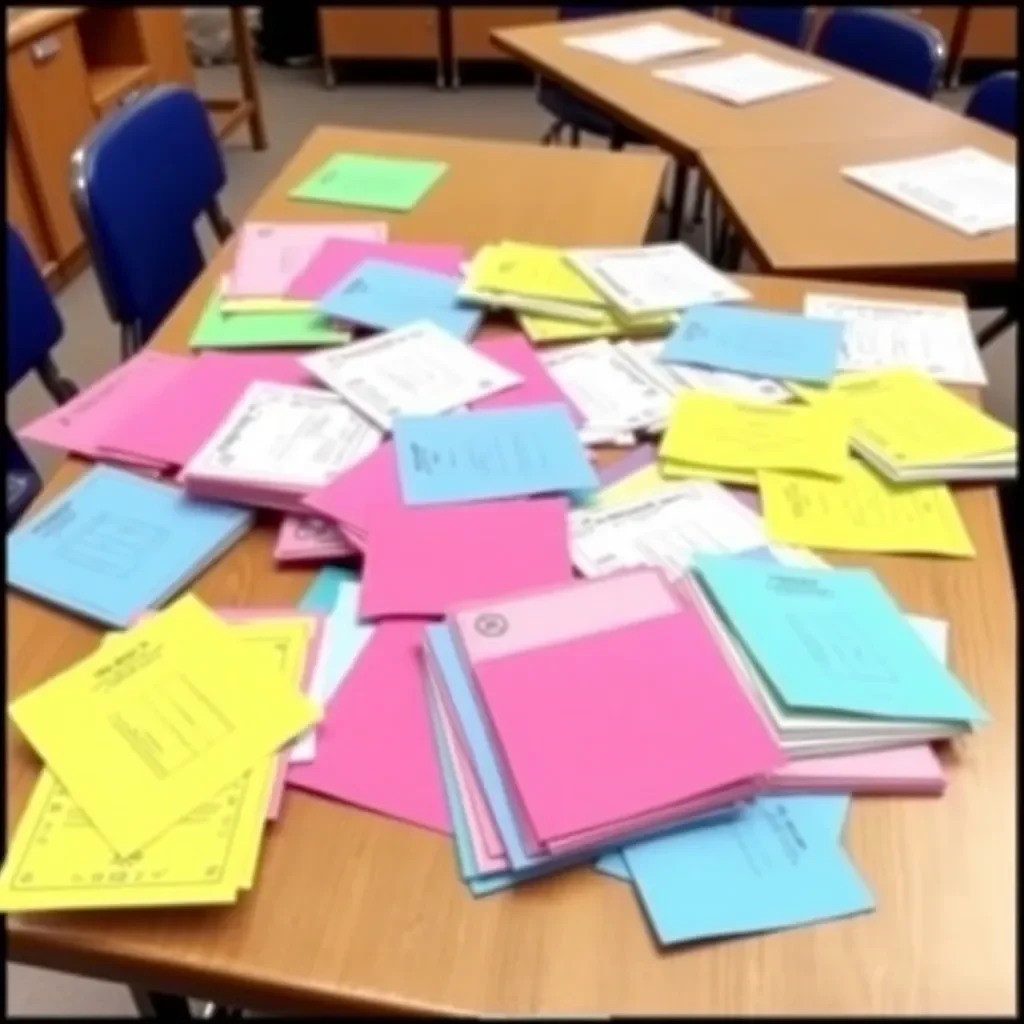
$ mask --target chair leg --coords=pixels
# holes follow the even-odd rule
[[[552,143],[560,143],[564,126],[564,122],[555,120],[541,138],[540,145],[548,145]]]
[[[37,367],[37,372],[47,392],[58,405],[64,405],[79,393],[78,387],[72,382],[63,376],[51,357],[46,356]]]
[[[580,128],[576,125],[569,125],[569,133],[570,145],[573,147],[580,147],[581,133]]]
[[[121,362],[125,362],[133,356],[142,348],[143,342],[140,328],[137,322],[129,324],[120,324],[120,354]]]
[[[218,200],[214,199],[206,209],[206,215],[213,231],[219,242],[223,244],[230,239],[234,231],[233,224],[224,212]]]
[[[697,179],[696,191],[693,208],[690,219],[693,226],[697,226],[703,223],[706,200],[708,192],[706,179],[697,168],[695,172]]]
[[[688,168],[677,161],[674,168],[673,179],[668,216],[668,237],[673,240],[681,239],[687,188],[689,179]]]
[[[989,324],[977,333],[977,340],[979,347],[985,346],[1016,323],[1018,318],[1017,309],[1006,309]]]

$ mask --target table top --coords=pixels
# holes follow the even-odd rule
[[[499,48],[643,134],[675,156],[687,157],[711,148],[730,146],[787,146],[817,141],[928,136],[939,149],[959,132],[962,118],[938,105],[802,51],[685,10],[659,9],[618,16],[565,21],[495,30],[491,37]],[[755,53],[795,66],[831,75],[832,81],[804,91],[740,108],[654,77],[653,70],[741,54]],[[565,38],[657,21],[684,31],[722,39],[722,45],[713,51],[628,65],[564,45]]]
[[[951,664],[991,712],[993,723],[949,753],[951,785],[942,799],[859,799],[854,803],[845,842],[878,898],[877,913],[806,929],[659,953],[630,887],[583,867],[476,901],[462,886],[449,839],[348,806],[290,789],[280,821],[269,828],[256,886],[234,907],[36,915],[8,919],[8,956],[18,960],[251,1008],[407,1010],[510,1014],[744,1013],[1005,1013],[1015,1006],[1015,605],[993,489],[973,486],[956,492],[979,556],[972,561],[872,556],[831,558],[836,563],[874,566],[907,610],[951,619]],[[451,159],[452,169],[416,210],[390,219],[395,239],[464,241],[471,246],[505,236],[561,244],[631,243],[643,239],[664,165],[662,158],[320,128],[249,211],[250,219],[354,219],[373,212],[286,201],[285,191],[340,148]],[[84,655],[98,643],[98,628],[8,591],[8,696],[23,692]],[[273,567],[274,526],[261,524],[196,583],[196,593],[211,605],[293,604],[308,585],[312,573]],[[153,342],[162,350],[182,351],[207,295],[230,255],[221,251]],[[8,724],[8,823],[16,823],[40,765],[19,734]],[[739,277],[764,306],[797,311],[810,281]],[[953,294],[834,284],[843,293],[959,303]],[[86,464],[69,460],[45,489],[43,501],[68,484]]]
[[[714,191],[718,194],[762,269],[789,274],[833,275],[849,280],[880,280],[943,286],[972,280],[1013,281],[1017,265],[1017,230],[1008,228],[977,237],[966,236],[843,177],[842,167],[926,156],[962,146],[973,146],[1003,160],[1016,161],[1016,139],[963,118],[959,132],[939,142],[931,138],[863,139],[807,143],[798,147],[716,147],[702,152],[699,160]]]

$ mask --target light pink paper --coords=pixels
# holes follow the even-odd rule
[[[119,418],[132,415],[191,368],[192,358],[153,351],[143,351],[93,383],[69,402],[49,412],[16,432],[20,438],[94,459],[102,458],[137,465],[161,467],[166,463],[142,458],[121,458],[101,450],[100,442],[104,434]]]
[[[358,553],[359,549],[353,545],[336,524],[317,516],[289,514],[282,521],[274,551],[274,559],[280,563],[322,561],[349,557]]]
[[[861,794],[941,794],[945,789],[947,781],[942,764],[930,745],[923,744],[908,747],[841,755],[795,760],[775,771],[768,779],[768,788],[777,791],[801,791],[818,792],[831,790]]]
[[[291,764],[287,774],[288,784],[449,835],[451,829],[422,681],[421,647],[423,634],[422,622],[397,621],[380,624],[376,629],[328,707],[317,733],[317,758],[310,764]]]
[[[181,467],[196,453],[231,410],[250,382],[259,380],[298,385],[311,385],[313,380],[296,356],[284,354],[205,352],[197,358],[188,359],[189,369],[175,377],[168,386],[150,396],[148,401],[118,417],[104,429],[98,443],[100,450],[113,456],[125,455]]]
[[[289,298],[317,301],[338,282],[367,259],[382,260],[408,267],[435,271],[444,274],[459,275],[461,265],[465,258],[465,247],[454,245],[403,243],[381,243],[338,240],[333,240],[324,243],[305,267],[288,286],[286,294]]]
[[[229,298],[252,297],[283,297],[289,285],[326,242],[343,239],[383,242],[388,238],[386,222],[267,223],[247,222],[241,228],[233,269],[227,277],[223,294]]]
[[[484,604],[455,615],[456,632],[465,650],[467,629],[474,635],[467,649],[478,652],[493,638],[497,649],[511,651],[495,658],[469,654],[474,680],[525,813],[524,829],[540,846],[570,848],[582,834],[601,834],[614,823],[648,821],[688,800],[695,807],[715,791],[750,783],[785,763],[781,749],[685,592],[675,591],[657,570],[642,569],[567,585],[560,596],[547,591],[521,609],[518,618],[503,617]],[[564,610],[566,594],[598,588],[624,625],[617,626],[609,615],[602,628],[567,638],[564,624],[555,618]],[[629,598],[631,578],[654,572],[677,605],[675,613],[638,620]],[[508,636],[523,622],[533,642],[524,647]],[[544,641],[544,627],[557,642]]]
[[[523,378],[521,383],[496,394],[484,397],[469,404],[472,410],[504,408],[555,402],[560,402],[565,405],[575,425],[579,427],[584,423],[585,417],[559,386],[526,338],[519,333],[490,337],[473,343],[472,347]]]

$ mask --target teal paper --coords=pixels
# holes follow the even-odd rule
[[[844,326],[841,322],[721,304],[707,304],[689,309],[664,343],[660,358],[663,362],[687,364],[761,377],[821,384],[830,382],[835,375],[843,338]]]
[[[785,705],[793,709],[848,713],[875,717],[936,721],[983,722],[988,716],[955,675],[937,660],[872,571],[864,569],[821,569],[788,567],[737,556],[699,555],[693,560],[701,583]]]

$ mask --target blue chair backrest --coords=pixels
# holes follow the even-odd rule
[[[797,48],[805,48],[808,39],[812,20],[810,7],[782,6],[752,6],[733,6],[731,18],[733,24],[745,30]]]
[[[938,29],[899,12],[860,8],[836,9],[825,22],[816,41],[815,51],[819,56],[929,99],[935,94],[945,57],[945,44]]]
[[[158,86],[107,117],[91,131],[74,157],[72,189],[111,317],[122,325],[138,324],[141,340],[147,340],[205,265],[195,230],[195,221],[215,200],[226,180],[221,151],[212,131],[207,111],[195,93],[180,86]]]
[[[63,324],[44,280],[24,242],[16,230],[8,222],[6,250],[6,284],[7,390],[9,391],[48,356],[63,335]]]
[[[995,74],[985,79],[976,87],[969,100],[965,112],[966,116],[979,120],[991,126],[1014,135],[1018,134],[1017,122],[1019,77],[1016,69]]]

